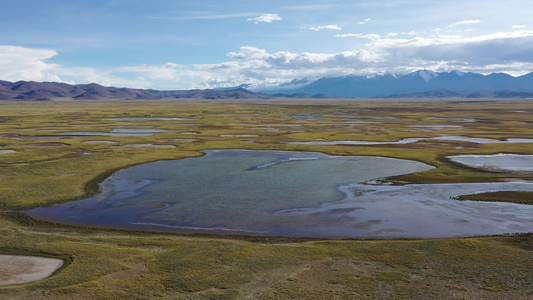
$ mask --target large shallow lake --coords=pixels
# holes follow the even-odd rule
[[[385,177],[428,170],[434,167],[419,162],[388,158],[356,156],[330,156],[320,153],[273,151],[230,150],[211,150],[201,157],[144,164],[119,171],[102,183],[102,193],[92,198],[26,211],[30,215],[38,218],[74,224],[186,232],[241,234],[268,236],[325,237],[454,237],[526,232],[533,232],[533,206],[508,203],[494,203],[452,200],[455,196],[497,190],[514,190],[533,191],[533,184],[512,182],[484,184],[443,184],[398,186],[365,184],[365,182]]]

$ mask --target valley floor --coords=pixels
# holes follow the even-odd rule
[[[376,100],[251,101],[164,101],[142,102],[1,102],[0,108],[0,254],[24,254],[62,258],[66,265],[49,278],[29,284],[0,287],[0,299],[150,299],[158,297],[172,299],[404,299],[525,299],[533,297],[533,241],[532,230],[522,235],[450,239],[400,240],[324,240],[235,236],[217,236],[135,231],[65,225],[35,220],[23,214],[22,210],[85,198],[99,191],[98,183],[116,171],[131,166],[154,161],[200,156],[202,150],[217,149],[283,150],[323,152],[332,155],[367,155],[392,157],[419,161],[437,167],[428,171],[390,178],[397,183],[432,183],[533,181],[533,172],[479,169],[452,162],[446,157],[456,155],[533,154],[533,144],[525,142],[499,143],[477,143],[462,139],[450,140],[431,139],[440,136],[455,136],[503,141],[533,138],[533,103],[526,100],[474,101],[461,99],[400,101]],[[394,142],[408,138],[428,138],[406,144],[340,145],[301,144],[307,142],[350,141]],[[490,201],[521,201],[530,197],[529,193],[503,193]],[[75,132],[92,132],[88,135],[72,134]]]

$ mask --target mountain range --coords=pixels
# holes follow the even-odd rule
[[[470,97],[474,98],[485,97],[532,97],[533,91],[533,72],[522,76],[516,77],[503,73],[495,73],[488,75],[455,71],[449,72],[435,72],[427,70],[422,70],[404,75],[396,75],[388,74],[370,77],[353,75],[340,77],[324,77],[301,86],[301,83],[307,80],[293,80],[292,83],[298,84],[298,88],[290,89],[290,84],[285,83],[277,88],[262,92],[293,94],[301,93],[306,94],[323,94],[349,98],[391,97],[395,98],[428,97],[434,98],[447,97]]]
[[[286,98],[439,98],[533,98],[533,72],[528,74],[516,77],[503,73],[495,73],[488,75],[455,71],[449,72],[436,72],[425,70],[421,70],[405,75],[396,75],[388,74],[370,77],[353,75],[340,77],[325,77],[314,81],[306,78],[302,79],[295,79],[270,90],[254,92],[244,88],[248,85],[227,89],[186,90],[164,91],[149,89],[141,89],[106,87],[95,83],[74,85],[64,83],[24,81],[12,82],[0,80],[0,100],[31,100],[44,101],[61,99],[76,100],[91,100],[176,99],[257,99]]]
[[[217,90],[187,90],[165,91],[142,89],[107,87],[93,83],[89,84],[72,85],[64,83],[48,82],[20,81],[16,82],[0,81],[0,100],[32,100],[43,101],[63,99],[82,100],[123,100],[146,99],[179,99],[183,98],[200,99],[259,99],[272,98],[272,96],[265,94],[252,92],[242,88],[233,89],[221,91]]]

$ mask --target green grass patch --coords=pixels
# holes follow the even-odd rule
[[[134,101],[132,105],[121,102],[0,102],[0,150],[12,149],[18,152],[0,155],[0,210],[20,210],[83,198],[98,192],[98,183],[118,169],[154,161],[199,156],[202,150],[228,149],[316,151],[332,155],[373,155],[415,160],[436,166],[433,170],[393,178],[412,183],[489,182],[510,178],[533,179],[531,174],[485,172],[451,163],[444,157],[459,154],[533,153],[533,144],[477,144],[464,142],[436,141],[394,145],[338,145],[326,146],[289,144],[296,141],[342,140],[397,141],[404,138],[432,137],[455,135],[503,140],[510,138],[532,138],[533,128],[529,114],[516,111],[533,111],[532,101],[517,100],[459,103],[454,100],[409,100],[395,101],[354,99],[350,100],[270,101]],[[23,286],[0,288],[0,298],[13,299],[142,299],[164,298],[171,299],[261,299],[310,298],[355,299],[501,298],[526,299],[532,297],[533,238],[529,235],[508,237],[420,240],[321,240],[237,236],[223,237],[172,234],[78,227],[37,221],[17,212],[0,213],[0,248],[11,253],[35,253],[68,258],[70,263],[50,278]],[[63,132],[93,131],[106,132],[118,128],[148,128],[169,130],[149,136],[121,137],[97,136],[73,136],[51,140],[34,138],[38,136],[63,136]],[[483,201],[531,202],[531,193],[507,192],[475,195]],[[111,146],[129,144],[171,144],[175,149],[118,149]],[[180,121],[120,121],[108,119],[143,116],[193,119]],[[64,147],[28,147],[28,143],[66,143]],[[86,141],[113,141],[117,144],[90,143]],[[184,138],[199,139],[192,142],[173,141]],[[466,118],[479,120],[475,122],[460,122]],[[312,122],[301,116],[316,118]],[[15,133],[25,138],[12,138]]]
[[[533,205],[533,192],[527,192],[505,191],[497,192],[484,193],[469,195],[463,195],[457,198],[457,200],[483,201],[496,202],[506,202],[522,204],[526,204]]]

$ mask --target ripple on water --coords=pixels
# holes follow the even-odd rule
[[[122,170],[103,182],[101,194],[87,199],[29,211],[27,213],[38,218],[78,224],[188,232],[228,233],[279,236],[334,237],[448,237],[527,232],[533,231],[533,206],[505,203],[494,203],[451,200],[458,195],[498,190],[510,190],[533,191],[533,184],[515,182],[480,184],[386,185],[373,185],[361,183],[385,177],[428,170],[434,167],[419,162],[389,158],[369,157],[330,156],[319,153],[275,151],[229,150],[210,150],[205,156],[145,164]],[[150,205],[165,202],[164,207]]]

